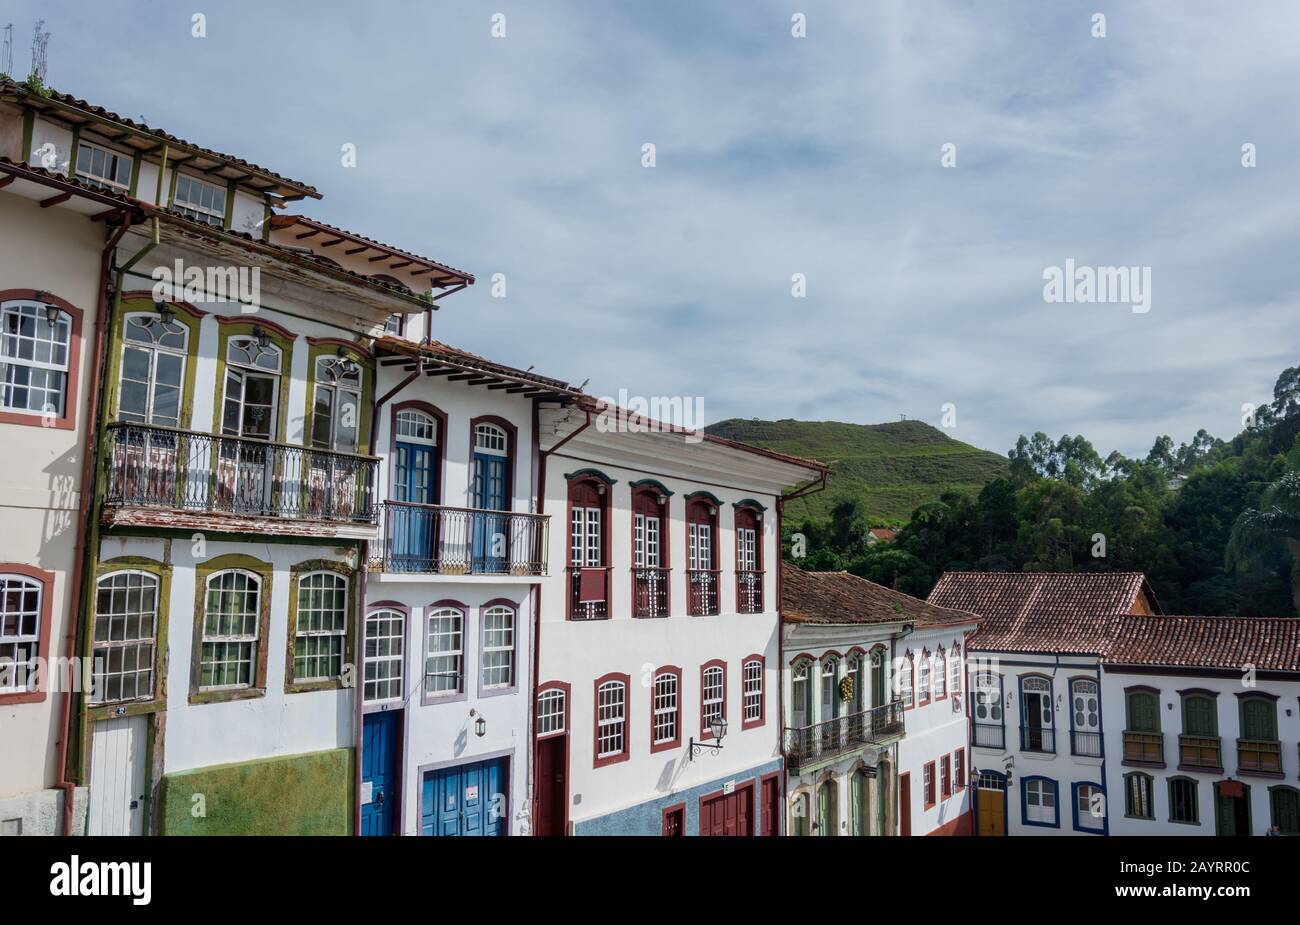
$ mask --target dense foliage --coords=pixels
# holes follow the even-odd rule
[[[975,497],[955,492],[918,507],[893,543],[868,543],[870,520],[854,499],[839,500],[827,521],[786,522],[786,550],[792,552],[792,533],[802,534],[806,556],[793,561],[807,569],[844,569],[907,593],[924,597],[944,571],[953,569],[1047,571],[1129,570],[1146,572],[1165,613],[1278,616],[1300,611],[1300,366],[1279,376],[1272,403],[1258,410],[1244,431],[1225,443],[1201,430],[1191,442],[1176,447],[1168,436],[1158,438],[1145,459],[1128,459],[1115,452],[1103,460],[1084,436],[1065,436],[1054,442],[1042,433],[1020,438],[1009,454],[1009,475],[989,481]]]

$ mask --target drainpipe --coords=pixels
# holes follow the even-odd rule
[[[118,244],[132,224],[124,210],[121,226],[111,235],[102,252],[97,299],[91,374],[87,379],[86,413],[84,420],[87,447],[83,455],[79,495],[78,515],[80,527],[77,533],[70,586],[72,598],[69,603],[65,651],[71,659],[77,652],[84,584],[94,572],[85,568],[86,557],[98,550],[87,550],[87,537],[92,529],[91,513],[97,486],[96,477],[99,451],[98,415],[102,381],[107,365],[103,361],[105,346],[106,317],[110,305],[108,297],[113,258]],[[72,691],[66,691],[62,701],[60,723],[63,733],[59,742],[57,764],[61,777],[58,786],[63,791],[62,828],[64,836],[73,834],[75,784],[68,771],[69,746],[72,735]],[[152,249],[156,241],[150,243],[137,257]],[[121,274],[113,298],[120,292]],[[155,239],[159,228],[155,217]],[[75,396],[69,396],[69,401],[75,401]]]

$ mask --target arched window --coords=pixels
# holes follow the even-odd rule
[[[751,504],[735,507],[737,597],[739,613],[759,613],[763,611],[762,528],[762,512]]]
[[[962,694],[963,676],[960,645],[955,644],[949,655],[947,670],[949,679],[949,689],[952,696],[957,697]]]
[[[751,656],[742,662],[743,698],[743,718],[742,729],[748,729],[762,725],[765,719],[765,709],[764,660],[758,656]]]
[[[800,729],[813,725],[810,706],[809,693],[809,673],[812,663],[805,659],[801,659],[794,663],[791,670],[791,707],[793,728]]]
[[[874,708],[884,706],[888,701],[887,693],[889,689],[888,676],[888,663],[885,657],[885,648],[877,647],[871,653],[871,666],[872,686],[870,706]]]
[[[158,611],[158,578],[144,571],[124,570],[102,576],[96,584],[93,642],[94,680],[91,703],[103,703],[153,699]]]
[[[508,455],[508,438],[505,430],[494,424],[484,423],[475,425],[475,452],[492,455],[503,456]]]
[[[719,613],[717,537],[718,504],[710,497],[688,498],[686,510],[688,553],[688,614],[692,616],[715,615]]]
[[[821,836],[834,836],[838,835],[839,822],[837,800],[837,782],[832,778],[828,778],[818,788],[817,834]]]
[[[552,687],[541,690],[537,697],[536,736],[540,738],[561,734],[567,731],[567,698],[565,689],[558,687]]]
[[[596,722],[595,767],[627,759],[628,754],[626,729],[628,688],[629,683],[627,675],[608,675],[595,681],[596,695]]]
[[[918,680],[916,696],[918,706],[928,704],[931,698],[931,657],[929,652],[923,649],[917,659]]]
[[[1083,678],[1077,678],[1070,681],[1071,711],[1072,755],[1099,757],[1101,753],[1100,710],[1099,688],[1095,680]]]
[[[255,682],[258,656],[262,578],[255,573],[240,569],[231,569],[213,573],[207,578],[199,664],[199,691],[252,688]]]
[[[158,314],[151,312],[137,312],[126,315],[124,321],[117,417],[122,421],[179,428],[190,328],[174,320],[163,321]]]
[[[403,669],[405,626],[406,615],[399,611],[384,609],[371,612],[366,616],[364,667],[363,699],[367,704],[402,698],[404,679]]]
[[[43,649],[48,652],[48,639],[42,637],[49,632],[48,625],[49,606],[46,597],[47,584],[31,576],[20,574],[0,574],[0,694],[26,695],[34,692],[39,678],[39,660]]]
[[[701,671],[701,687],[702,697],[701,701],[700,738],[704,740],[715,738],[713,729],[715,722],[726,722],[726,670],[725,663],[715,661],[703,665]]]
[[[1022,751],[1052,753],[1055,749],[1053,722],[1054,714],[1051,679],[1039,676],[1021,676],[1021,747]]]
[[[651,752],[659,751],[680,746],[681,736],[680,705],[681,671],[675,667],[666,667],[658,670],[653,679]]]
[[[863,712],[866,693],[864,689],[864,672],[863,655],[858,651],[847,658],[845,675],[850,681],[852,690],[848,710],[851,715]]]
[[[464,611],[458,606],[444,605],[431,608],[426,615],[427,628],[424,690],[426,697],[440,697],[458,694],[464,690],[463,680],[464,666]],[[483,672],[486,679],[487,667],[485,663]]]
[[[0,409],[20,413],[63,417],[67,412],[68,390],[73,322],[71,315],[55,306],[28,299],[0,301]]]
[[[666,529],[668,494],[658,485],[633,486],[632,495],[633,529],[633,554],[632,565],[633,587],[633,617],[668,617],[670,605],[668,555],[668,533]]]
[[[222,424],[222,435],[271,440],[277,435],[278,406],[282,357],[280,348],[255,336],[235,336],[228,339]]]
[[[821,690],[819,722],[826,722],[837,717],[839,713],[840,698],[838,688],[838,659],[832,656],[823,659],[821,665]]]
[[[481,656],[482,678],[482,688],[486,690],[511,688],[515,686],[515,608],[504,604],[496,604],[486,608],[482,615],[483,648]]]
[[[944,650],[941,645],[934,656],[933,681],[934,699],[944,699],[947,694],[947,658]]]
[[[914,704],[913,677],[913,654],[909,651],[898,661],[897,672],[898,681],[897,690],[898,696],[903,702],[905,709],[910,709]]]
[[[362,368],[356,361],[344,356],[317,356],[315,368],[311,439],[313,448],[353,453],[358,449],[361,414]]]
[[[322,681],[340,678],[342,674],[346,641],[349,585],[346,576],[330,571],[317,571],[300,576],[298,586],[292,682]]]

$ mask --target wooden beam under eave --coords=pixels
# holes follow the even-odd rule
[[[96,222],[105,221],[123,212],[124,210],[117,208],[112,208],[91,216],[91,220]]]
[[[401,269],[411,265],[415,261],[405,260],[397,263],[391,264],[386,268],[390,269]]]
[[[425,371],[428,376],[438,376],[449,375],[456,372],[456,368],[446,367],[444,368],[431,368]]]
[[[534,386],[520,386],[516,385],[506,389],[507,394],[526,394],[539,393],[543,391],[542,389]]]
[[[331,247],[344,242],[347,239],[339,237],[329,241],[320,242],[322,247]]]
[[[0,178],[0,188],[4,188],[12,183],[16,180],[16,175],[10,174]]]
[[[364,245],[359,247],[345,250],[344,254],[351,256],[364,252],[370,249],[368,245]]]
[[[426,268],[418,270],[413,271],[409,274],[412,276],[419,276],[429,274],[433,272],[433,268]]]
[[[376,262],[389,259],[392,257],[387,253],[380,253],[379,255],[371,258],[370,257],[368,262]]]
[[[306,232],[298,234],[296,237],[297,240],[303,240],[314,236],[320,233],[320,229],[313,229]]]
[[[72,192],[66,192],[41,201],[39,206],[46,208],[68,201],[72,196]]]

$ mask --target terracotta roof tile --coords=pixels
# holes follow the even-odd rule
[[[938,606],[890,589],[845,571],[823,572],[810,572],[782,562],[781,612],[783,621],[794,623],[855,625],[900,622],[914,622],[922,627],[979,622],[979,617],[967,611]]]
[[[1142,573],[1130,572],[1050,573],[952,572],[945,573],[927,598],[932,604],[975,612],[986,619],[971,641],[972,649],[1008,651],[1101,654],[1114,634],[1116,618],[1135,612],[1144,593],[1156,610],[1154,597]]]
[[[476,280],[472,274],[449,265],[376,240],[367,236],[300,214],[282,214],[271,217],[273,229],[280,230],[298,225],[322,231],[333,232],[337,234],[371,246],[376,249],[388,251],[422,265],[438,269],[448,276],[457,278],[467,283],[472,283]]]
[[[1113,640],[1103,662],[1108,665],[1116,665],[1179,668],[1211,668],[1241,671],[1249,664],[1260,670],[1300,672],[1300,618],[1256,618],[1209,616],[1159,616],[1126,616],[1115,623]]]

